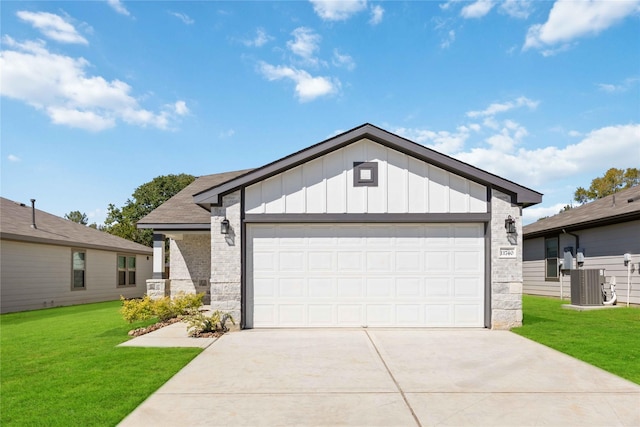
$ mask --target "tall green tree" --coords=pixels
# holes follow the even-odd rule
[[[86,214],[76,210],[77,211],[72,211],[64,215],[64,218],[71,221],[78,223],[82,225],[87,225],[88,223],[88,218]]]
[[[120,209],[113,204],[109,204],[104,231],[147,246],[153,246],[153,234],[152,230],[136,228],[136,223],[141,219],[195,180],[194,176],[186,174],[175,175],[171,174],[157,177],[151,181],[141,185],[134,191],[131,198]]]
[[[640,170],[637,168],[627,168],[626,170],[614,168],[610,168],[603,176],[593,179],[589,188],[578,187],[574,194],[574,200],[581,204],[608,196],[617,192],[640,184]]]

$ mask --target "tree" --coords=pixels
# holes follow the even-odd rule
[[[86,214],[76,210],[77,211],[72,211],[67,214],[64,215],[65,220],[66,219],[86,226],[88,223],[88,218]]]
[[[615,193],[621,190],[633,187],[640,184],[640,170],[637,168],[628,168],[625,170],[614,168],[610,168],[602,177],[598,177],[592,180],[589,190],[579,186],[574,193],[574,200],[579,203],[583,204],[589,201],[599,199]]]
[[[194,176],[186,174],[175,175],[171,174],[154,178],[153,180],[138,187],[122,208],[118,208],[113,204],[109,204],[104,231],[147,246],[153,246],[153,230],[136,228],[136,223],[141,219],[195,180]]]

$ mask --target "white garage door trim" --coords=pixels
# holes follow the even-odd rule
[[[484,224],[478,223],[452,224],[247,224],[247,327],[386,327],[390,326],[421,327],[484,327],[485,297],[485,253]]]

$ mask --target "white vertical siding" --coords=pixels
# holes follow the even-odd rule
[[[256,214],[271,213],[486,213],[486,187],[449,172],[368,140],[362,140],[246,188],[245,208],[247,213]],[[354,187],[353,182],[353,162],[376,162],[378,166],[378,185],[374,187]]]
[[[86,249],[86,290],[71,290],[71,259],[72,251],[70,247],[10,241],[3,240],[1,244],[0,271],[1,295],[0,312],[7,312],[28,310],[59,306],[120,299],[120,295],[127,297],[141,297],[146,291],[146,280],[152,276],[152,256],[138,255],[136,261],[136,287],[117,287],[117,252]]]

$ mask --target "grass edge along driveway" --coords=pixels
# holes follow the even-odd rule
[[[0,315],[0,379],[2,400],[0,410],[0,426],[17,425],[23,426],[36,425],[61,426],[78,425],[115,425],[203,350],[196,348],[137,348],[115,347],[128,339],[127,331],[145,324],[127,324],[120,315],[120,301],[106,302]]]
[[[570,304],[570,301],[538,296],[523,295],[523,327],[513,328],[512,332],[564,353],[640,385],[640,312],[638,307],[618,307],[598,310],[578,311],[562,308],[562,304]]]

